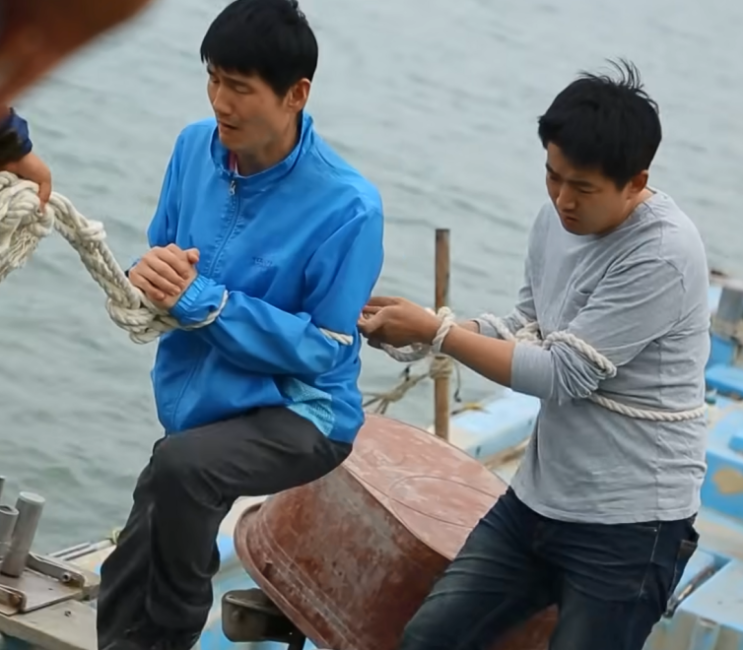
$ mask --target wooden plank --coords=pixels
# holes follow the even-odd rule
[[[0,616],[0,633],[5,635],[48,650],[97,650],[96,627],[96,610],[84,602],[69,601],[60,603],[28,613],[11,616]]]

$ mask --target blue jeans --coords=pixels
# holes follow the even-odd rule
[[[475,527],[458,555],[449,566],[404,631],[399,650],[488,650],[505,633],[546,607],[556,604],[559,612],[557,625],[550,641],[549,650],[641,650],[654,625],[661,617],[699,538],[692,520],[611,525],[560,522],[541,516],[529,508],[509,489]]]

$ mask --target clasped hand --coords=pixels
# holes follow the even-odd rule
[[[130,271],[128,276],[133,286],[141,290],[148,299],[156,306],[167,311],[175,305],[197,276],[198,272],[195,266],[199,260],[199,251],[195,248],[184,251],[175,244],[170,244],[165,247],[154,247],[148,251]]]
[[[5,169],[10,172],[21,178],[35,182],[39,186],[38,193],[42,211],[51,197],[52,187],[52,176],[49,167],[32,151],[16,162],[6,164]]]
[[[398,348],[416,343],[431,344],[438,330],[440,323],[439,319],[424,308],[403,298],[378,296],[371,298],[363,310],[357,324],[360,331],[368,340],[371,346],[378,348],[382,343]]]

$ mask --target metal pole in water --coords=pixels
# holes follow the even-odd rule
[[[27,558],[31,548],[45,502],[44,498],[39,495],[28,492],[20,492],[16,504],[18,515],[10,548],[0,567],[0,573],[13,577],[19,577],[25,569]]]
[[[2,496],[2,494],[4,487],[6,479],[5,477],[0,475],[0,499]]]
[[[18,511],[15,507],[7,505],[0,505],[0,561],[6,556],[10,548],[12,537],[18,517]]]
[[[435,308],[437,312],[441,307],[449,306],[450,254],[450,229],[436,229],[435,264]],[[450,385],[448,376],[442,376],[434,379],[434,404],[435,408],[434,425],[435,435],[448,441],[449,434],[449,401]]]

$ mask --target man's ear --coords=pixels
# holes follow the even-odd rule
[[[644,170],[630,179],[629,185],[630,193],[634,196],[636,196],[646,189],[649,177],[649,173],[648,170]]]
[[[287,108],[292,112],[298,113],[304,110],[309,98],[311,87],[311,83],[308,79],[304,78],[294,84],[288,91],[285,99]]]

